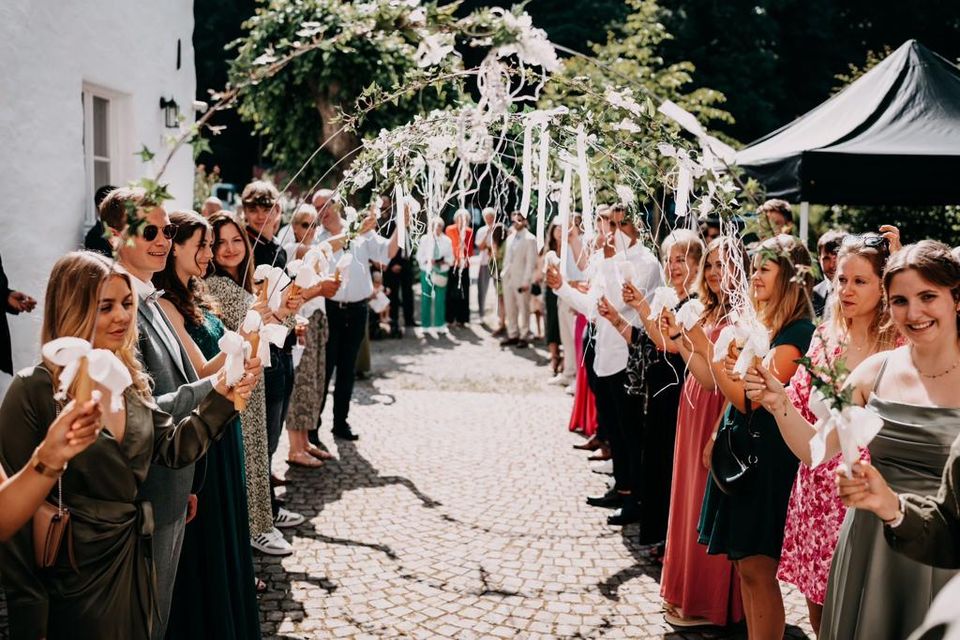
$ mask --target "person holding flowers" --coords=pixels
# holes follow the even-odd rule
[[[960,264],[944,243],[927,240],[903,247],[889,258],[883,274],[883,288],[893,325],[906,340],[905,346],[875,354],[863,360],[841,384],[835,370],[822,377],[819,388],[823,402],[833,412],[815,428],[790,401],[781,383],[762,365],[747,375],[745,388],[749,397],[771,412],[791,449],[798,452],[817,444],[816,458],[828,460],[842,450],[845,459],[841,472],[847,474],[860,457],[859,446],[869,442],[870,463],[895,492],[931,496],[940,488],[940,478],[960,429],[960,409],[955,396],[960,380],[960,338],[958,334],[958,306],[960,302]],[[905,639],[921,622],[934,597],[956,572],[930,567],[892,551],[884,539],[884,529],[894,531],[902,524],[899,511],[882,510],[882,521],[867,511],[856,509],[846,513],[832,562],[820,630],[820,639]],[[851,502],[858,497],[845,490],[842,496]]]

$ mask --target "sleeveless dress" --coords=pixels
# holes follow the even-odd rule
[[[707,391],[693,375],[688,375],[679,400],[669,517],[661,583],[661,595],[667,603],[679,607],[685,616],[705,618],[715,625],[724,626],[742,619],[743,613],[738,578],[733,564],[726,558],[708,555],[702,545],[698,544],[697,525],[709,472],[702,464],[702,453],[725,404],[725,399],[720,391]],[[707,333],[714,342],[723,326],[719,324]]]
[[[924,565],[894,551],[885,541],[882,522],[873,513],[855,509],[848,509],[833,560],[822,619],[820,640],[900,640],[909,636],[922,622],[935,596],[957,572]],[[884,420],[884,426],[869,446],[872,464],[879,470],[894,492],[934,496],[940,488],[942,475],[953,442],[960,433],[960,409],[920,406],[881,399],[875,394],[886,367],[884,362],[866,406]]]
[[[246,489],[240,419],[236,419],[228,426],[221,441],[211,446],[206,456],[204,467],[199,466],[195,484],[199,483],[197,516],[186,527],[167,631],[167,638],[260,638],[260,625],[248,521]],[[226,332],[220,319],[205,310],[203,324],[198,326],[187,322],[187,330],[205,357],[211,359],[219,353],[218,340]]]
[[[588,323],[584,315],[577,313],[574,330],[574,341],[576,345],[576,372],[574,402],[568,427],[570,431],[578,431],[589,437],[594,435],[597,430],[596,400],[588,382],[588,366],[592,366],[592,362],[588,363],[585,357],[585,337]]]
[[[778,559],[781,553],[788,502],[799,462],[785,443],[773,416],[760,406],[748,416],[729,406],[718,434],[718,440],[725,430],[732,430],[735,444],[749,438],[748,428],[759,435],[753,441],[754,451],[759,460],[749,491],[742,495],[731,496],[723,493],[710,476],[707,482],[698,530],[700,543],[708,546],[707,551],[711,554],[724,554],[733,561],[758,554]],[[771,341],[771,348],[783,345],[793,345],[803,354],[807,351],[815,326],[806,318],[788,324]]]

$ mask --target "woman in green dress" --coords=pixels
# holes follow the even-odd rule
[[[55,263],[47,288],[42,343],[69,336],[91,339],[93,347],[111,350],[130,372],[133,382],[123,394],[121,412],[103,414],[103,430],[89,447],[74,458],[62,476],[62,499],[70,513],[76,570],[63,547],[54,568],[40,571],[35,564],[32,527],[25,527],[0,549],[11,639],[61,638],[82,639],[125,638],[148,640],[156,615],[150,536],[153,528],[152,506],[135,500],[152,461],[176,468],[198,460],[235,417],[234,396],[248,397],[257,377],[251,369],[232,391],[218,374],[214,389],[193,413],[177,425],[153,403],[148,380],[136,358],[136,297],[132,292],[129,277],[117,271],[111,260],[90,252],[74,252]],[[55,397],[62,369],[47,361],[16,374],[0,407],[0,461],[8,474],[25,466],[61,410]]]
[[[960,264],[943,243],[927,240],[902,248],[890,257],[884,270],[883,285],[893,324],[908,343],[903,347],[869,356],[852,371],[846,381],[853,403],[875,413],[884,424],[869,446],[871,464],[897,493],[913,494],[905,506],[937,493],[952,445],[960,432],[960,408],[955,390],[960,386],[960,343],[957,312],[960,300]],[[898,640],[908,637],[922,622],[932,600],[957,571],[929,566],[894,552],[884,539],[885,533],[895,540],[900,526],[908,536],[911,523],[901,523],[900,509],[877,511],[883,521],[866,510],[850,509],[846,515],[831,566],[820,634],[821,640]],[[781,385],[763,370],[747,376],[747,393],[772,411],[784,436],[795,451],[807,447],[815,429],[787,402]],[[835,430],[828,439],[824,459],[830,459],[841,450]],[[849,501],[858,501],[845,490],[842,496]]]
[[[172,639],[192,637],[217,638],[260,638],[259,619],[248,520],[241,426],[238,418],[228,426],[222,439],[210,448],[203,465],[198,467],[194,484],[197,500],[194,518],[188,517],[166,636]],[[172,212],[169,219],[178,229],[164,270],[153,275],[153,283],[163,294],[160,304],[201,377],[222,366],[225,356],[217,345],[225,330],[214,301],[206,292],[202,277],[209,270],[213,256],[213,233],[209,222],[194,212]]]
[[[782,638],[785,627],[785,611],[776,575],[782,547],[788,502],[799,462],[784,442],[773,418],[763,407],[753,405],[745,396],[744,381],[732,371],[732,357],[725,362],[715,363],[713,367],[719,389],[730,404],[708,448],[719,438],[729,437],[743,457],[748,450],[757,460],[748,485],[735,495],[723,492],[713,476],[708,480],[698,528],[701,544],[706,544],[708,553],[725,555],[735,563],[741,579],[741,589],[749,638]],[[750,285],[757,317],[770,333],[771,369],[780,381],[789,381],[797,367],[797,360],[806,352],[814,330],[810,300],[812,284],[808,269],[811,264],[810,255],[797,239],[784,234],[763,241],[754,261]],[[696,352],[713,362],[713,344],[698,324],[688,335]]]

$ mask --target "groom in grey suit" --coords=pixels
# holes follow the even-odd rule
[[[150,281],[153,274],[164,268],[175,230],[162,206],[145,211],[145,225],[137,235],[123,241],[119,250],[119,264],[130,276],[139,299],[138,318],[139,356],[147,372],[153,379],[155,400],[161,410],[172,415],[177,422],[190,414],[212,390],[226,396],[227,390],[221,372],[212,377],[200,380],[173,328],[156,301],[158,294]],[[153,554],[156,570],[158,619],[153,626],[153,639],[160,640],[164,638],[187,516],[187,506],[194,480],[194,464],[178,469],[152,465],[137,499],[151,501],[154,510]],[[122,232],[126,225],[126,202],[139,203],[143,193],[136,189],[118,188],[101,203],[100,216],[115,232]]]

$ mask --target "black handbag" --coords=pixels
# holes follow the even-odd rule
[[[725,429],[718,435],[711,453],[711,473],[716,484],[727,495],[736,496],[748,494],[753,488],[759,463],[756,448],[755,440],[760,437],[760,433],[751,429],[753,414],[749,400],[744,399],[748,408],[746,426],[748,438],[735,440],[735,434],[732,428]]]

